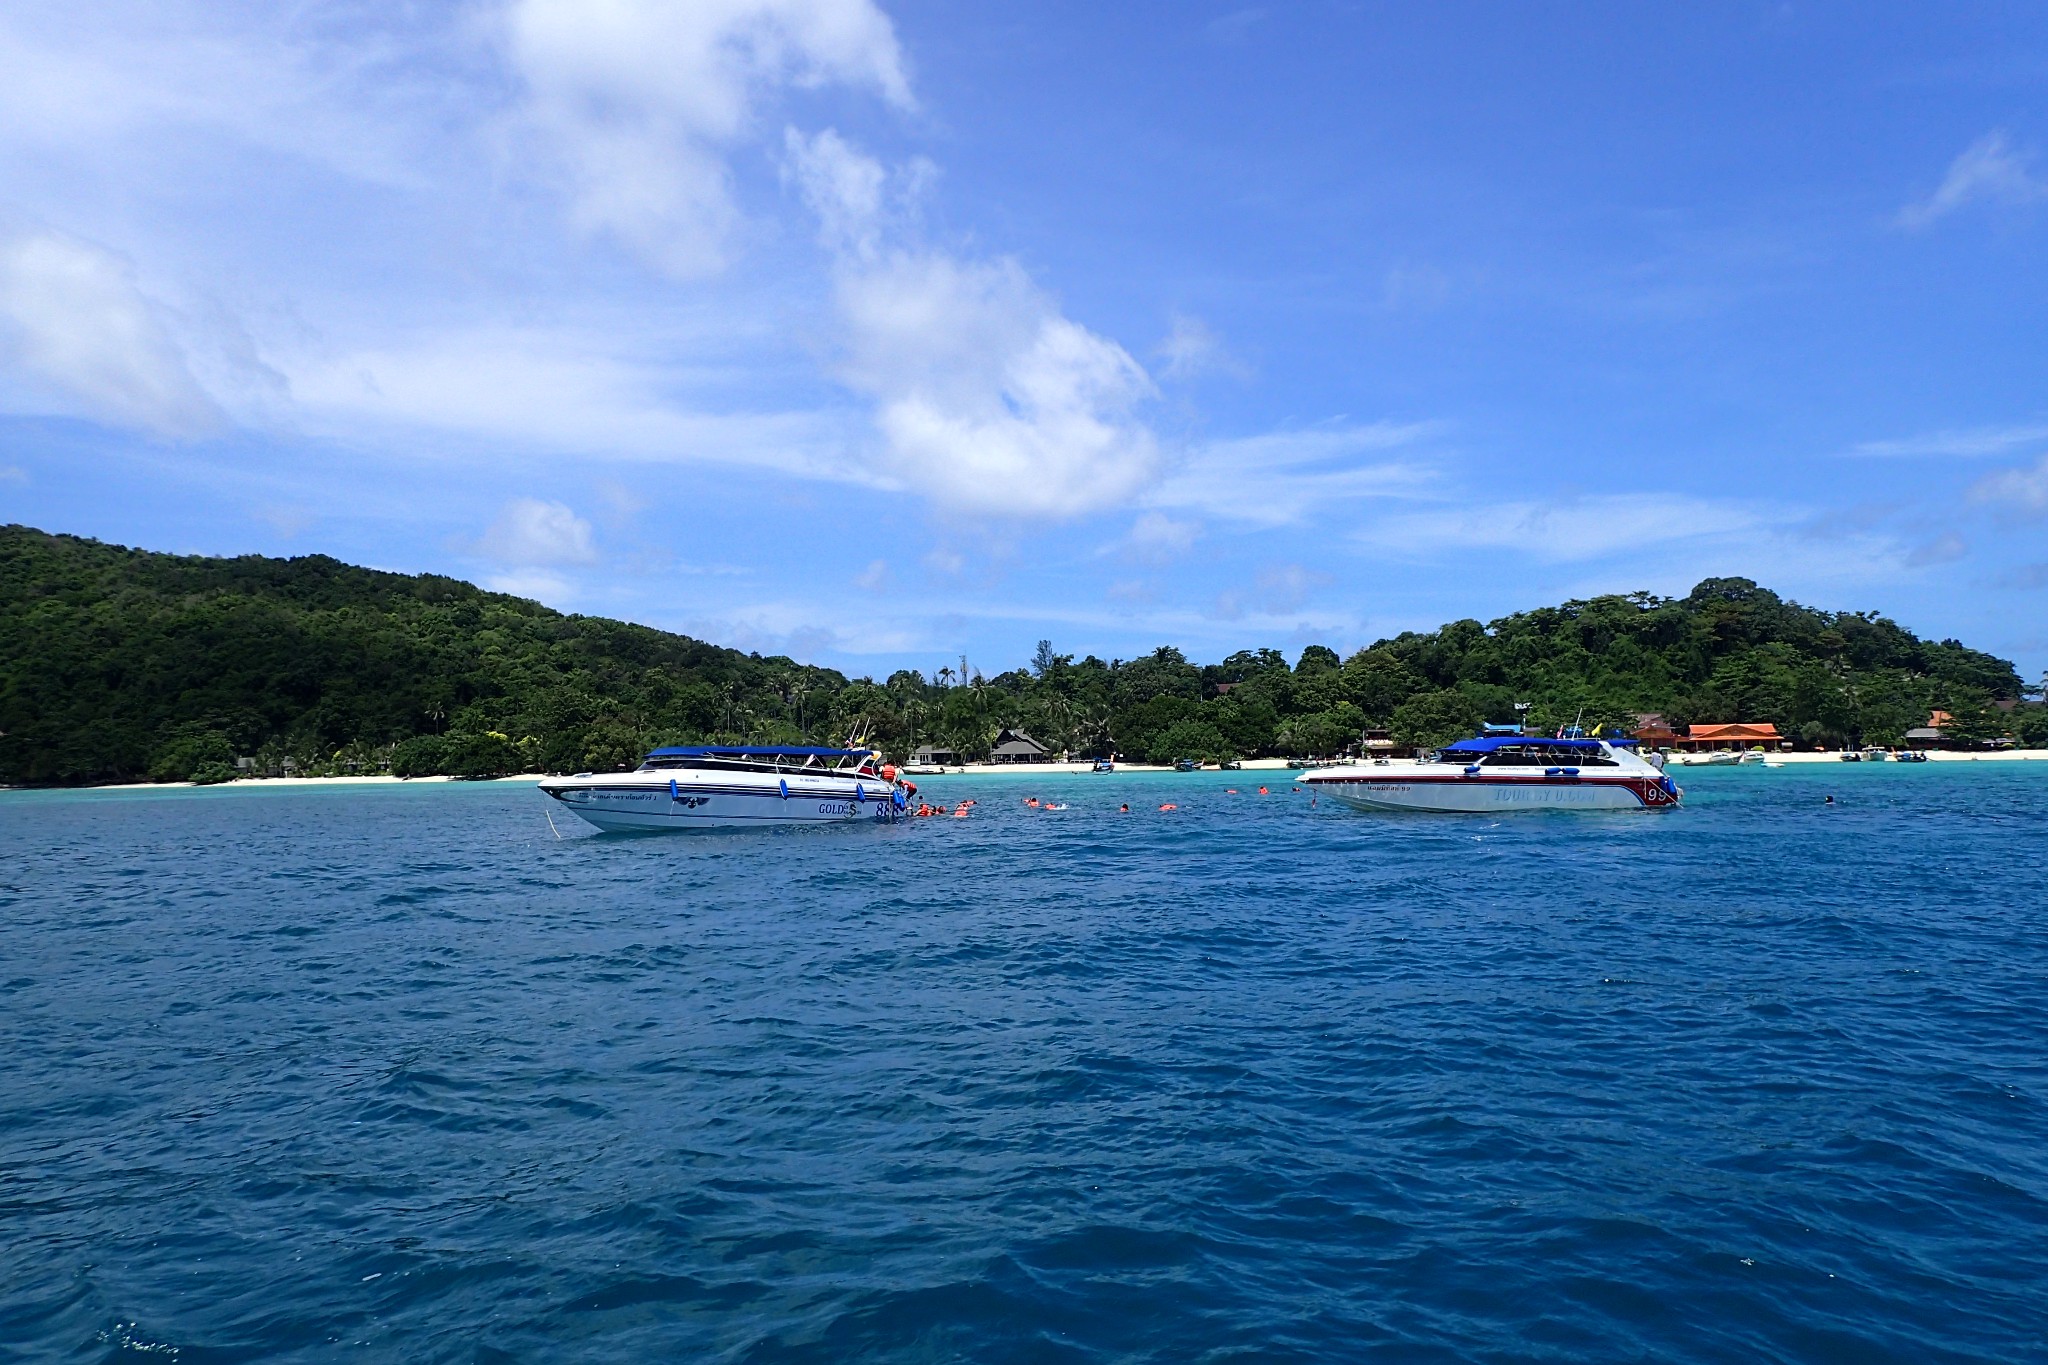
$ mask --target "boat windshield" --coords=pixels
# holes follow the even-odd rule
[[[771,772],[867,772],[873,770],[874,751],[865,749],[833,749],[804,746],[679,746],[651,751],[639,771],[703,769],[740,770]]]
[[[1485,767],[1612,767],[1619,766],[1617,760],[1590,749],[1536,744],[1497,748],[1478,761]]]

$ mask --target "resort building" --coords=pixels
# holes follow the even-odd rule
[[[919,766],[959,766],[961,761],[956,751],[926,743],[911,753],[909,760],[911,764]]]
[[[1025,733],[1005,728],[999,734],[991,751],[991,763],[1034,763],[1048,761],[1051,751]]]
[[[1776,749],[1787,743],[1772,723],[1719,723],[1690,725],[1685,735],[1675,738],[1671,747],[1691,751],[1745,749],[1760,747]]]
[[[1634,717],[1634,724],[1628,732],[1629,737],[1635,739],[1644,750],[1670,748],[1677,745],[1683,738],[1663,714],[1655,713],[1637,713]]]

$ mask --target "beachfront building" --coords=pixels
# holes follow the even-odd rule
[[[1635,713],[1633,726],[1628,730],[1628,736],[1636,740],[1642,750],[1673,748],[1683,738],[1663,714],[1655,713]]]
[[[1035,763],[1049,761],[1051,751],[1024,732],[1005,728],[999,734],[991,751],[991,763]]]
[[[909,761],[913,766],[959,766],[961,761],[956,751],[928,743],[914,750],[910,756]]]
[[[1688,751],[1743,750],[1758,747],[1773,749],[1784,747],[1786,742],[1772,723],[1690,724],[1685,734],[1674,739],[1672,747]]]

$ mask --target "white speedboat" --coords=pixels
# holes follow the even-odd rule
[[[1607,810],[1669,809],[1677,806],[1683,793],[1670,778],[1631,749],[1595,739],[1552,739],[1516,736],[1485,736],[1465,740],[1443,748],[1409,770],[1392,772],[1362,765],[1325,769],[1300,779],[1302,786],[1360,809],[1490,813],[1513,810],[1565,808]]]
[[[765,825],[891,821],[903,816],[915,784],[899,781],[897,773],[872,750],[755,745],[751,746],[680,746],[653,750],[633,772],[549,777],[539,783],[540,790],[598,828],[610,831],[757,827]]]

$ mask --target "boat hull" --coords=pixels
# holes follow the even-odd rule
[[[1361,810],[1454,813],[1490,813],[1544,809],[1636,811],[1675,808],[1679,800],[1676,788],[1657,778],[1632,776],[1614,778],[1474,777],[1459,775],[1363,775],[1355,777],[1320,777],[1307,780],[1310,790]]]
[[[903,815],[888,786],[875,782],[864,783],[857,792],[853,783],[821,784],[814,780],[791,784],[787,797],[779,785],[721,785],[685,780],[676,785],[563,778],[540,784],[543,792],[593,826],[612,833],[693,830],[728,830],[783,825],[888,823]]]

